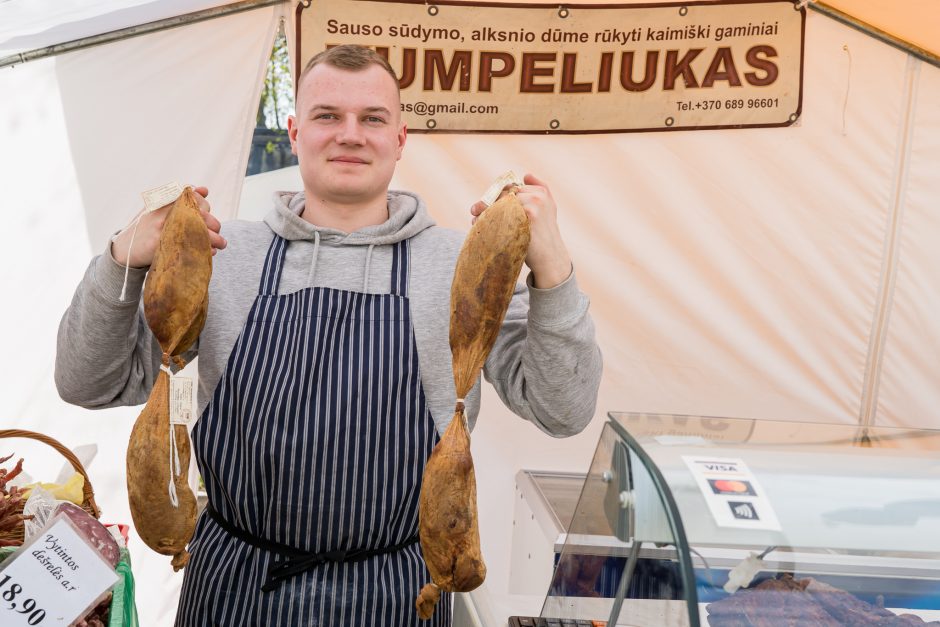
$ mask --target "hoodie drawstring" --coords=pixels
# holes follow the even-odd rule
[[[369,278],[372,253],[375,245],[371,243],[368,247],[365,265],[365,273],[363,286],[362,293],[368,293],[368,284]]]
[[[319,231],[314,231],[314,247],[310,269],[308,274],[307,285],[308,286],[312,287],[315,274],[316,265],[320,243],[320,235]]]
[[[314,231],[314,248],[306,285],[313,288],[317,261],[320,244],[320,231]],[[362,292],[368,293],[369,278],[372,256],[376,244],[369,244],[366,256],[364,278]]]

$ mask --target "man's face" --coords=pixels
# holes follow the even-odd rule
[[[318,200],[331,204],[353,205],[369,203],[385,196],[397,161],[401,156],[406,138],[406,128],[401,121],[398,89],[393,78],[381,67],[373,64],[360,71],[349,71],[322,64],[314,67],[304,78],[298,89],[296,105],[297,117],[288,119],[288,130],[293,152],[297,156],[306,191]]]

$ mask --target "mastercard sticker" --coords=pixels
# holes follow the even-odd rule
[[[742,480],[730,479],[707,479],[708,483],[714,494],[722,495],[743,496],[741,495],[756,496],[757,494],[751,482]]]

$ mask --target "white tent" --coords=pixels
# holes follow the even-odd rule
[[[940,68],[940,9],[933,1],[817,3],[807,16],[802,119],[788,128],[610,135],[554,136],[411,135],[393,185],[422,193],[441,224],[466,229],[468,207],[495,176],[508,169],[534,172],[551,183],[582,287],[590,296],[606,367],[596,419],[583,435],[555,441],[507,413],[489,390],[474,436],[484,551],[490,568],[484,594],[492,617],[503,618],[517,605],[508,592],[513,476],[520,467],[585,472],[606,410],[632,410],[807,421],[940,427],[940,273]],[[243,188],[243,176],[264,66],[280,20],[293,20],[292,6],[272,3],[8,0],[0,4],[0,59],[37,49],[208,9],[207,20],[0,68],[0,196],[11,224],[0,231],[5,302],[0,322],[8,355],[2,367],[5,426],[42,431],[70,445],[97,441],[101,450],[90,471],[106,520],[129,522],[123,474],[124,450],[137,408],[90,412],[66,405],[57,398],[52,379],[56,326],[89,259],[139,209],[139,192],[170,180],[206,184],[216,213],[226,217],[258,217],[268,210],[263,196],[275,186],[300,184],[294,171],[263,175]],[[143,625],[171,624],[181,575],[172,574],[168,561],[135,542],[132,547]],[[914,46],[904,51],[838,20],[843,10]],[[56,456],[17,442],[15,448],[38,475]]]

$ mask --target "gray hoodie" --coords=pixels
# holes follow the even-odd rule
[[[450,288],[457,257],[465,234],[435,226],[423,202],[413,193],[389,191],[389,220],[351,233],[315,226],[302,219],[304,193],[278,192],[275,207],[262,222],[227,221],[221,230],[229,245],[214,257],[207,320],[197,345],[199,381],[197,401],[200,415],[208,404],[256,296],[265,256],[275,233],[289,240],[279,288],[280,295],[316,285],[361,292],[390,293],[391,285],[392,244],[410,238],[409,300],[423,388],[438,430],[442,433],[452,418],[456,397],[449,344]],[[594,413],[601,372],[601,358],[588,312],[588,298],[578,290],[574,273],[562,284],[546,290],[518,284],[499,336],[483,370],[507,407],[553,436],[570,436],[584,428]],[[92,260],[59,326],[55,378],[62,399],[90,409],[139,404],[146,402],[160,365],[160,350],[144,320],[140,297],[146,269],[130,269],[125,302],[119,301],[125,269],[106,252]],[[472,425],[480,409],[479,381],[467,398],[468,416]]]

